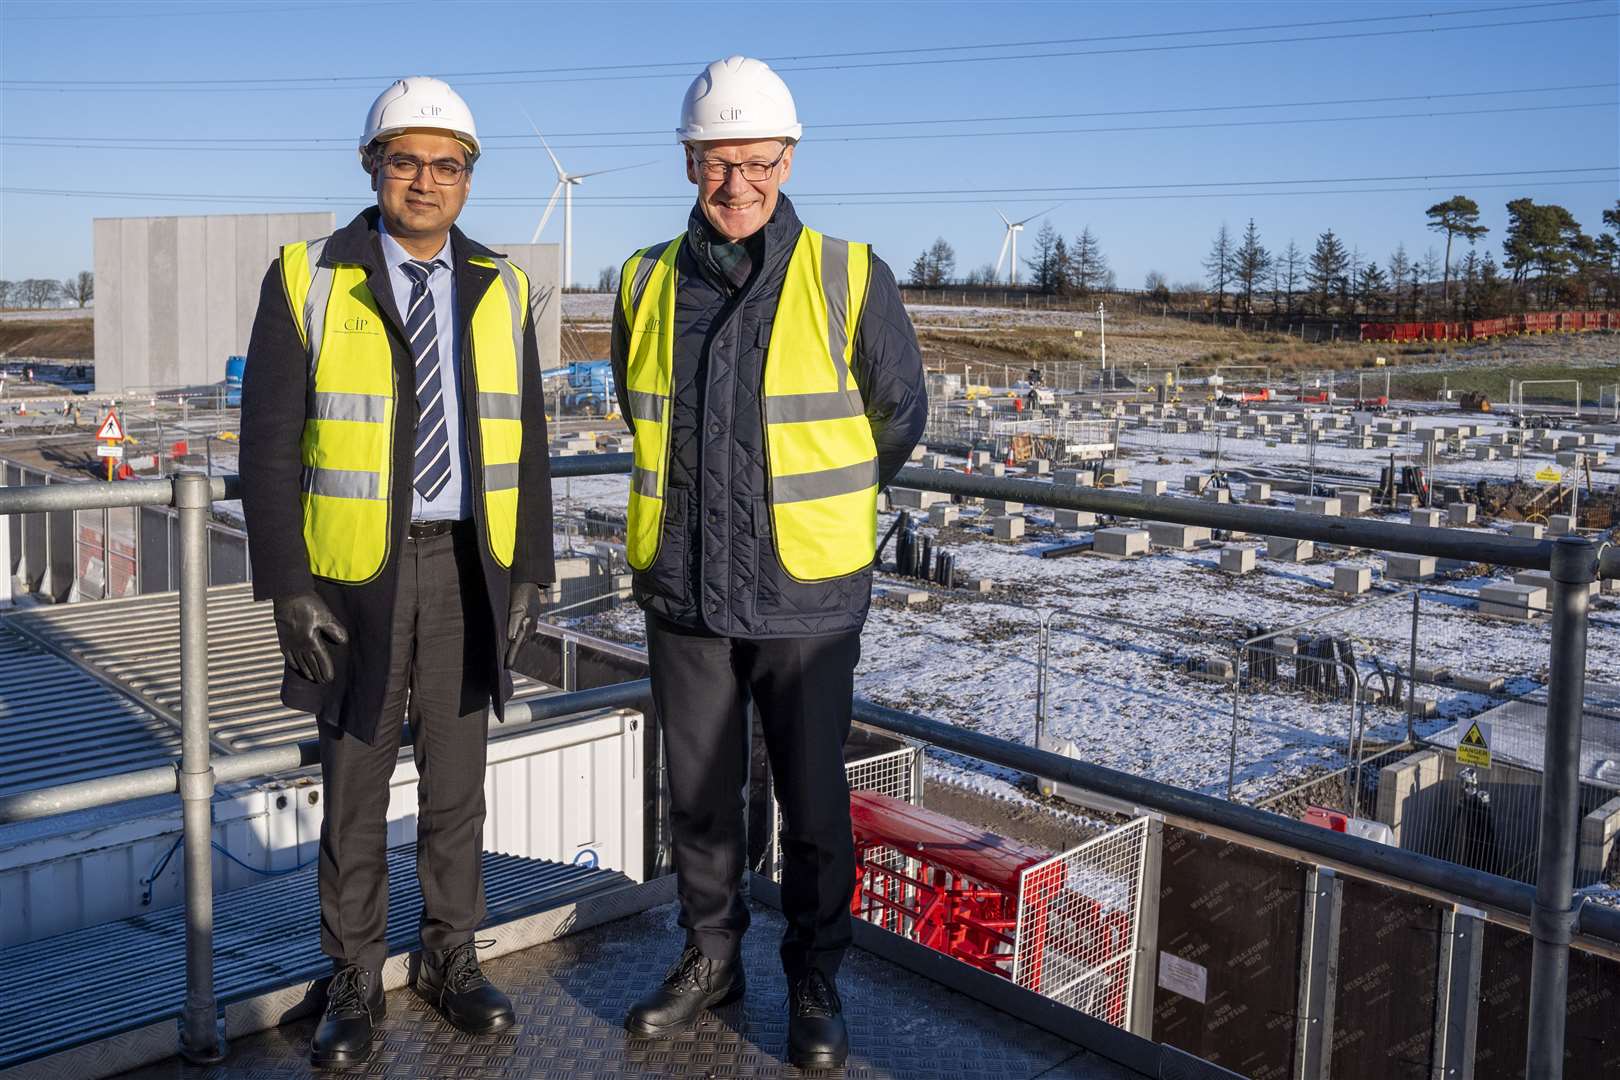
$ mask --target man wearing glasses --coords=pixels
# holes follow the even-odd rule
[[[496,1032],[513,1024],[511,1002],[481,974],[472,937],[485,913],[481,869],[487,712],[511,696],[510,666],[538,617],[541,586],[554,578],[547,438],[528,282],[523,272],[453,226],[467,199],[480,144],[468,106],[448,85],[428,77],[396,81],[372,106],[358,149],[378,204],[329,237],[284,246],[264,282],[244,374],[240,468],[256,599],[271,599],[285,667],[282,701],[318,715],[324,799],[319,864],[322,945],[335,969],[310,1054],[316,1067],[350,1067],[368,1059],[374,1025],[385,1014],[380,972],[387,955],[387,806],[405,721],[419,775],[416,862],[423,903],[419,950],[410,961],[410,985],[456,1027],[472,1033]]]
[[[666,743],[674,853],[686,947],[661,985],[630,1009],[626,1029],[645,1038],[674,1035],[706,1008],[739,999],[745,986],[739,946],[750,917],[739,892],[745,867],[744,792],[750,767],[748,704],[758,707],[784,823],[782,903],[788,926],[781,954],[789,985],[789,1058],[798,1067],[841,1066],[849,1048],[834,977],[849,941],[854,862],[843,748],[850,727],[853,675],[869,601],[878,491],[897,473],[924,430],[926,407],[921,357],[892,272],[866,245],[835,239],[803,226],[781,188],[790,177],[801,129],[788,88],[763,62],[738,56],[710,64],[687,91],[678,137],[698,200],[680,237],[636,252],[623,267],[611,352],[621,407],[635,434],[626,541],[637,601],[645,610],[653,695]]]

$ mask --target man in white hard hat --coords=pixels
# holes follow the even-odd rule
[[[924,430],[926,405],[921,357],[892,272],[866,245],[835,239],[803,226],[781,188],[790,176],[801,131],[789,89],[762,61],[736,56],[710,64],[686,93],[678,137],[698,200],[680,237],[640,250],[625,263],[614,321],[612,356],[621,407],[635,435],[626,543],[637,601],[645,610],[653,694],[667,749],[673,845],[686,947],[662,984],[630,1010],[625,1026],[638,1036],[657,1037],[679,1032],[706,1008],[736,1000],[745,988],[739,945],[750,918],[739,893],[745,865],[744,793],[749,770],[749,704],[758,708],[783,821],[783,909],[788,926],[780,955],[789,981],[788,1057],[802,1067],[833,1067],[845,1061],[849,1043],[834,979],[849,939],[855,867],[843,753],[875,549],[877,492],[897,474]]]
[[[452,1024],[473,1034],[497,1031],[513,1024],[512,1004],[481,973],[472,938],[485,913],[481,868],[487,714],[492,702],[498,717],[512,691],[509,669],[537,620],[542,586],[554,578],[548,456],[537,348],[524,272],[456,229],[480,149],[473,117],[459,94],[437,79],[412,77],[394,83],[372,105],[358,149],[378,204],[329,237],[284,246],[264,281],[244,374],[240,466],[256,599],[271,599],[285,665],[282,698],[288,706],[318,714],[324,799],[319,861],[322,946],[335,967],[310,1055],[319,1068],[364,1063],[384,1007],[380,971],[387,954],[387,806],[404,724],[409,723],[417,771],[416,864],[424,906],[410,984]]]

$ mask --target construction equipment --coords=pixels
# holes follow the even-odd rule
[[[1491,411],[1491,403],[1482,391],[1465,391],[1459,396],[1457,404],[1460,411],[1471,412],[1487,413]]]
[[[567,388],[559,396],[562,410],[589,416],[605,415],[616,407],[614,378],[610,361],[603,360],[573,362],[561,367],[542,371],[542,379],[567,378]]]

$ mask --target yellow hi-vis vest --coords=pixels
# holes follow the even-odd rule
[[[878,466],[875,443],[851,369],[854,339],[866,298],[870,268],[870,246],[831,238],[804,227],[790,257],[765,359],[763,404],[770,515],[779,562],[790,577],[806,582],[837,578],[866,568],[875,555]],[[627,395],[634,423],[634,456],[628,514],[628,561],[635,570],[647,570],[657,558],[661,538],[671,433],[676,259],[683,238],[639,251],[624,264],[619,295],[628,328]]]
[[[319,265],[328,238],[282,246],[280,265],[288,302],[308,355],[311,391],[301,442],[303,531],[313,575],[344,583],[362,583],[375,578],[387,561],[391,529],[391,474],[398,389],[390,342],[360,264]],[[528,277],[507,260],[472,257],[471,263],[499,271],[475,310],[469,337],[480,451],[473,465],[482,497],[490,552],[501,566],[509,568],[515,546],[521,428],[523,333],[528,314]]]

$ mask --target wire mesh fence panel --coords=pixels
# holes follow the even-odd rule
[[[1071,850],[1024,869],[1020,879],[1018,911],[1011,978],[1019,985],[1119,1027],[1125,1026],[1130,1015],[1133,976],[1139,930],[1141,891],[1149,818],[1138,818]]]
[[[845,764],[848,786],[851,791],[871,791],[920,806],[923,800],[922,747],[904,747]],[[772,880],[781,881],[784,824],[780,804],[775,798],[773,790],[771,801],[771,833],[773,849],[770,860]],[[914,869],[901,854],[886,849],[884,867],[903,873],[909,873]]]

